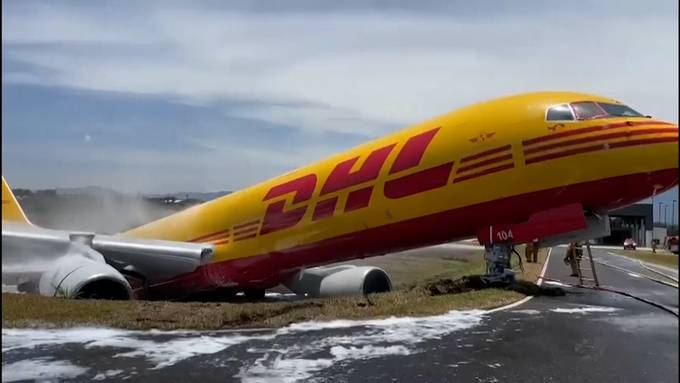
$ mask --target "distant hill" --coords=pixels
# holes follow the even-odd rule
[[[69,196],[76,195],[88,195],[92,196],[103,195],[119,195],[124,194],[111,189],[98,186],[84,186],[86,187],[63,188],[56,188],[55,190],[57,195]]]
[[[94,197],[105,196],[109,197],[116,196],[120,197],[127,196],[132,196],[135,194],[129,193],[121,192],[108,188],[97,186],[86,186],[82,187],[61,188],[40,190],[14,189],[18,196],[30,195],[35,193],[46,194],[54,194],[60,196],[90,196]],[[163,193],[141,194],[141,196],[148,198],[157,199],[167,197],[174,197],[178,199],[198,200],[203,202],[215,199],[231,193],[231,191],[216,191],[214,192],[175,192]]]

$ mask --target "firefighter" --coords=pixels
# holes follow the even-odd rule
[[[576,277],[578,276],[579,265],[582,255],[582,251],[581,244],[577,241],[569,244],[564,260],[565,264],[569,264],[571,266],[572,274],[569,276]]]
[[[527,264],[532,262],[537,263],[538,253],[539,249],[537,240],[533,240],[533,241],[526,244],[525,249],[525,256]]]

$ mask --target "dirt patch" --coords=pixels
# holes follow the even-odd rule
[[[565,291],[558,287],[548,287],[540,286],[533,282],[522,280],[518,280],[511,284],[497,283],[490,283],[481,275],[471,275],[462,277],[455,280],[448,278],[431,281],[425,284],[424,289],[432,296],[447,294],[455,294],[492,288],[514,291],[526,295],[532,295],[561,296],[565,295]]]

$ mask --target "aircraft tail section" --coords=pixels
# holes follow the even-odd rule
[[[2,222],[8,222],[21,223],[31,225],[31,224],[22,209],[17,200],[3,176],[2,177]]]

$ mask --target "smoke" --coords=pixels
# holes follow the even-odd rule
[[[20,203],[30,220],[38,226],[49,229],[92,232],[100,234],[115,234],[174,213],[182,208],[180,204],[165,204],[159,199],[151,199],[140,196],[122,194],[104,189],[96,189],[94,193],[60,194],[53,192],[37,192],[23,197]],[[3,292],[13,292],[18,291],[37,292],[40,279],[45,272],[54,269],[57,263],[65,261],[67,257],[78,256],[90,256],[88,250],[79,245],[70,242],[67,233],[60,233],[58,241],[43,241],[22,239],[3,234],[2,249],[2,276]]]
[[[122,194],[107,190],[103,190],[92,194],[62,194],[42,195],[37,193],[32,196],[24,198],[21,203],[29,219],[37,225],[42,227],[60,230],[71,230],[95,232],[101,234],[115,234],[158,219],[182,209],[174,204],[165,204],[160,200],[147,198],[140,196]]]

